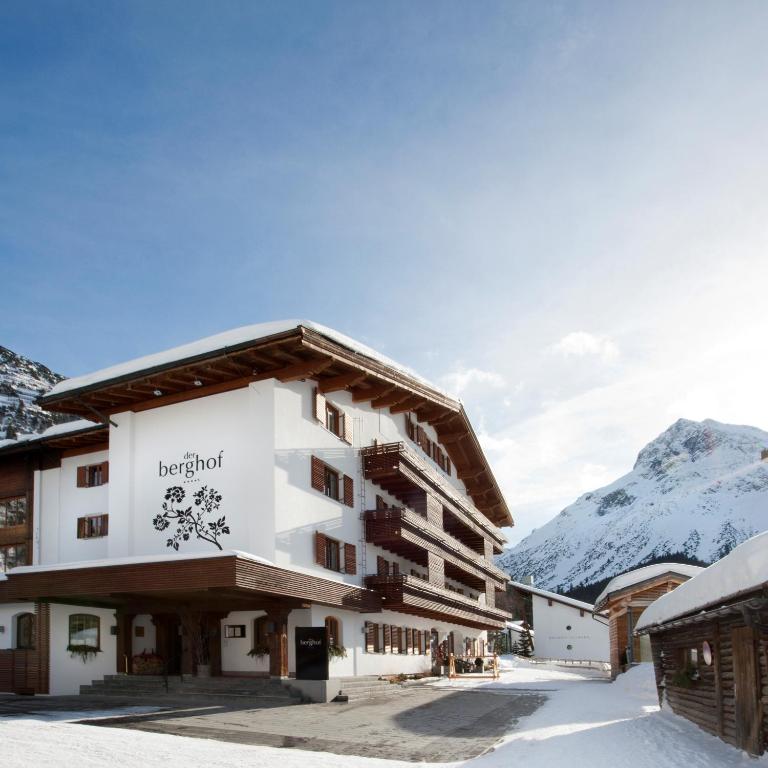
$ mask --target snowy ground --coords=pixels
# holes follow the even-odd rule
[[[619,768],[725,768],[768,765],[768,757],[755,760],[708,735],[681,718],[658,710],[651,665],[641,665],[609,685],[597,671],[528,664],[522,661],[507,666],[500,680],[438,684],[464,688],[473,687],[510,692],[516,689],[545,690],[550,699],[536,713],[520,722],[518,729],[508,734],[495,750],[468,763],[430,764],[456,767],[463,764],[472,768],[504,768],[521,765],[527,768],[597,768],[608,765]],[[170,768],[252,766],[260,768],[405,768],[413,763],[234,744],[120,729],[96,728],[71,722],[83,715],[75,713],[52,713],[48,715],[0,718],[0,742],[3,748],[3,768],[48,768],[76,763],[79,768],[144,766]]]

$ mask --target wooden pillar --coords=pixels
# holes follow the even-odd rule
[[[274,678],[288,678],[288,616],[291,609],[276,609],[267,612],[268,621],[273,624],[273,630],[269,635],[270,646],[269,675]]]
[[[132,661],[132,639],[133,621],[136,615],[126,613],[116,612],[117,626],[116,651],[116,672],[119,674],[133,674]]]
[[[720,625],[718,621],[714,621],[713,638],[714,647],[712,648],[714,681],[715,685],[715,705],[717,709],[717,734],[719,738],[723,739],[724,735],[724,719],[723,702],[722,679],[721,654]]]
[[[35,603],[35,646],[38,662],[38,676],[36,688],[36,692],[42,694],[48,694],[50,685],[50,606],[46,603]]]

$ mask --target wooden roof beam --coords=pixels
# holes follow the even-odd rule
[[[397,390],[393,392],[374,399],[371,402],[371,408],[385,408],[389,406],[395,405],[410,397],[410,393],[405,390]]]
[[[391,392],[396,387],[391,384],[381,384],[366,388],[355,387],[352,391],[352,396],[353,402],[358,402],[375,399],[383,396]]]
[[[390,408],[390,412],[393,414],[403,413],[404,412],[413,410],[426,402],[421,398],[417,396],[412,396],[404,401],[394,404]]]
[[[318,381],[318,389],[320,393],[327,393],[346,389],[362,382],[367,376],[366,372],[358,371],[353,371]]]
[[[277,379],[284,383],[294,381],[312,376],[321,372],[333,364],[333,359],[329,357],[327,358],[318,358],[290,365],[274,371],[266,371],[263,373]]]

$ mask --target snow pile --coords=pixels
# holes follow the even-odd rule
[[[627,588],[668,573],[676,574],[689,577],[693,577],[705,569],[701,567],[686,564],[670,563],[659,563],[652,565],[635,569],[612,579],[597,598],[595,605],[599,606],[613,593],[619,592]]]
[[[761,450],[768,447],[768,432],[751,427],[724,424],[711,420],[698,422],[681,419],[641,450],[632,471],[607,486],[585,494],[514,547],[498,557],[496,563],[518,581],[532,574],[538,586],[564,593],[574,587],[591,584],[654,561],[689,561],[716,562],[745,540],[768,529],[768,461],[761,461]]]
[[[645,610],[638,624],[637,629],[650,627],[710,606],[717,606],[729,599],[757,590],[768,582],[768,532],[753,537],[736,548],[730,554],[671,592],[662,596]]]
[[[249,325],[234,329],[160,352],[138,358],[87,374],[62,381],[50,390],[49,396],[58,395],[158,367],[194,358],[290,331],[302,327],[313,330],[356,353],[399,371],[451,399],[456,399],[417,374],[411,369],[396,362],[365,345],[335,330],[311,321],[295,319]]]

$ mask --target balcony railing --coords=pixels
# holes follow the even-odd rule
[[[471,528],[478,528],[499,547],[507,541],[497,527],[486,518],[467,497],[462,494],[432,467],[413,452],[402,442],[395,442],[361,448],[361,452],[365,477],[373,480],[387,476],[391,477],[399,474],[413,481],[415,485],[423,490],[436,491],[443,499],[455,514],[469,523]]]
[[[449,533],[406,507],[388,507],[364,512],[366,524],[389,523],[410,528],[434,543],[440,551],[450,556],[455,566],[461,568],[463,562],[470,567],[470,573],[474,574],[479,571],[488,576],[499,585],[505,585],[509,576],[482,555],[464,544]],[[386,539],[387,535],[378,534],[368,538]],[[393,531],[392,537],[397,538],[399,532]]]
[[[366,575],[365,586],[381,593],[384,608],[408,612],[419,612],[448,620],[455,619],[463,623],[475,626],[492,627],[501,627],[512,615],[498,608],[486,605],[477,600],[416,577],[404,574],[395,575]]]

